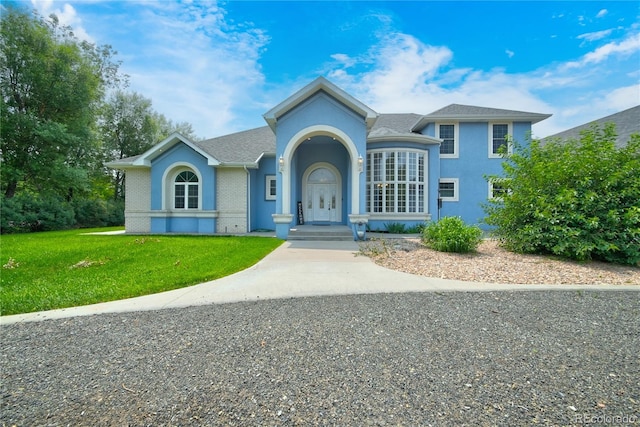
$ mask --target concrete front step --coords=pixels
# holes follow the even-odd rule
[[[346,226],[335,226],[337,225],[326,226],[302,225],[291,229],[289,233],[288,240],[305,240],[328,241],[353,241],[353,235],[351,229]]]

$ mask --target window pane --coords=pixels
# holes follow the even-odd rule
[[[419,186],[418,184],[418,199],[417,212],[424,212],[424,185],[420,184]]]
[[[413,152],[412,152],[408,154],[409,156],[409,181],[416,181],[417,177],[417,153]]]
[[[188,188],[188,208],[191,209],[197,209],[198,207],[198,186],[196,185],[189,185]]]
[[[506,144],[506,137],[508,133],[508,124],[493,124],[493,136],[492,145],[493,153],[496,154],[499,152],[500,147]]]
[[[193,172],[189,171],[183,171],[176,177],[175,182],[198,182],[198,178],[197,177]]]
[[[374,187],[374,212],[382,212],[382,197],[383,191],[382,184],[376,184]]]
[[[440,125],[440,131],[439,136],[443,141],[440,146],[440,154],[455,154],[454,131],[454,125]]]
[[[391,152],[392,153],[386,153],[386,165],[385,163],[386,179],[388,181],[395,181],[395,153]]]
[[[455,184],[452,182],[441,182],[439,185],[439,193],[441,198],[453,198],[455,195]]]
[[[413,212],[414,213],[416,212],[417,192],[416,190],[417,188],[416,184],[409,184],[409,212]]]
[[[386,191],[385,207],[384,211],[387,212],[395,212],[395,185],[393,184],[388,184],[385,189]]]
[[[269,195],[272,196],[276,196],[276,181],[275,179],[271,179],[269,183]]]
[[[407,153],[405,152],[398,152],[397,155],[398,172],[397,179],[399,181],[406,181],[407,171],[407,167],[406,163],[407,159]]]
[[[382,153],[374,153],[373,156],[374,161],[373,162],[373,169],[374,167],[373,176],[373,180],[375,181],[379,181],[381,180],[382,168]]]
[[[185,205],[185,189],[184,185],[180,184],[176,184],[178,185],[175,185],[175,192],[174,205],[176,209],[184,209]]]
[[[406,208],[407,188],[407,184],[401,183],[399,183],[397,187],[398,189],[398,207],[397,211],[402,213],[407,212]]]

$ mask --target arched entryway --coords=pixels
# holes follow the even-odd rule
[[[303,193],[305,220],[314,223],[322,223],[326,222],[335,223],[342,223],[342,180],[340,172],[332,165],[328,163],[320,162],[312,165],[306,170],[303,176]]]

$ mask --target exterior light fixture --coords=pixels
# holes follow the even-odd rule
[[[283,157],[281,156],[280,155],[279,162],[279,171],[282,172],[284,171],[285,162]]]
[[[359,155],[358,160],[358,168],[359,172],[362,172],[363,170],[363,159],[361,155]]]

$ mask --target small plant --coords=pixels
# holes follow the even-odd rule
[[[400,223],[396,222],[389,222],[384,224],[386,229],[388,233],[395,234],[403,234],[406,232],[405,229],[405,224]]]
[[[374,238],[365,243],[361,244],[358,254],[371,257],[375,257],[381,255],[389,255],[390,249],[388,243],[386,239],[376,239]]]
[[[436,222],[429,223],[424,229],[422,236],[423,243],[427,246],[435,250],[443,252],[448,252],[465,253],[475,251],[482,239],[483,232],[479,227],[475,226],[466,225],[460,217],[445,217]]]

